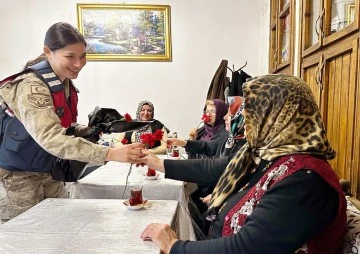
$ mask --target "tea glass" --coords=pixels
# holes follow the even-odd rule
[[[155,169],[149,168],[148,169],[148,170],[146,174],[148,176],[156,176],[157,173]]]
[[[173,147],[172,153],[172,157],[180,157],[179,147]]]
[[[171,149],[173,149],[169,142],[170,141],[167,141],[167,145],[166,150],[167,157],[171,157],[173,152],[173,150]]]
[[[136,205],[143,204],[142,190],[143,186],[140,184],[134,184],[136,185],[131,185],[129,189],[130,189],[130,193],[129,202],[130,206],[134,206]]]

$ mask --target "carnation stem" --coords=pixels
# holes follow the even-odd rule
[[[123,199],[125,192],[126,189],[128,184],[128,179],[131,173],[132,169],[133,163],[131,163],[130,166],[128,174],[126,178],[126,184],[122,195],[121,199]]]
[[[204,122],[202,120],[197,127],[196,129],[199,129],[200,125]]]

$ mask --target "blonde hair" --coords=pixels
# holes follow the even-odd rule
[[[206,100],[205,106],[215,106],[215,103],[211,100]]]

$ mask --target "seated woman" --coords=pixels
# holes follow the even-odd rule
[[[215,158],[220,157],[230,156],[230,158],[234,155],[236,151],[240,149],[246,142],[244,131],[243,104],[244,101],[242,96],[231,96],[229,99],[228,113],[224,116],[226,133],[225,131],[218,139],[208,141],[198,140],[187,140],[175,138],[168,138],[168,146],[182,146],[192,153],[201,153],[210,156],[215,152]],[[207,210],[207,204],[202,199],[213,191],[214,185],[206,186],[199,184],[199,188],[191,194],[191,198],[194,203],[201,214]],[[196,220],[200,227],[204,228],[204,225],[201,226],[202,222]]]
[[[149,224],[141,234],[142,240],[151,240],[165,253],[249,253],[342,253],[342,245],[346,223],[346,202],[337,177],[327,160],[335,158],[335,152],[329,144],[318,107],[310,89],[303,81],[295,77],[286,75],[265,75],[246,82],[243,87],[245,100],[244,111],[246,144],[240,149],[227,165],[225,169],[226,157],[212,160],[193,160],[181,161],[161,160],[150,154],[143,158],[142,162],[165,173],[165,177],[174,179],[197,182],[202,181],[217,183],[211,198],[208,217],[212,222],[207,241],[179,241],[169,225],[157,224]],[[217,170],[205,167],[215,163],[210,161],[218,161]],[[204,163],[203,167],[193,167],[198,164]]]
[[[136,114],[137,120],[142,121],[152,121],[151,124],[145,126],[136,131],[122,133],[117,136],[117,139],[120,141],[125,138],[128,142],[128,144],[137,142],[141,142],[140,138],[141,134],[146,133],[155,133],[155,131],[159,129],[163,131],[164,133],[163,137],[161,141],[156,141],[154,147],[149,150],[156,154],[166,154],[166,149],[167,145],[166,144],[169,131],[160,121],[154,119],[154,105],[149,101],[145,100],[140,102],[138,106],[137,112]]]
[[[199,129],[192,129],[189,134],[189,140],[214,141],[219,139],[223,135],[227,136],[227,130],[226,132],[224,118],[227,113],[227,109],[228,107],[224,101],[217,99],[213,99],[211,100],[207,100],[206,102],[204,114],[209,118],[209,122],[204,122],[204,126]],[[196,147],[192,149],[187,149],[185,146],[185,150],[188,154],[190,159],[199,158],[203,158],[214,157],[216,150],[215,146],[213,146],[212,151],[210,150],[196,149]],[[220,140],[215,143],[216,145]]]
[[[243,96],[233,96],[229,98],[229,102],[228,113],[224,116],[225,128],[226,132],[223,132],[220,137],[209,141],[199,140],[188,140],[177,138],[168,138],[167,142],[168,146],[180,146],[185,148],[189,153],[196,154],[202,154],[206,155],[210,157],[213,156],[214,158],[232,155],[234,150],[235,152],[243,146],[246,142],[244,134],[244,122],[242,114],[243,108]]]

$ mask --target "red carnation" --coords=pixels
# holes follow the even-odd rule
[[[162,140],[164,133],[161,129],[159,129],[155,131],[154,135],[156,140]]]
[[[155,136],[151,133],[144,133],[140,135],[140,139],[142,144],[144,144],[146,148],[149,148],[154,146],[155,144]]]
[[[121,141],[122,145],[123,143],[124,145],[129,143],[129,141],[125,138],[124,137]]]
[[[132,116],[131,118],[130,114],[126,113],[124,116],[124,117],[126,121],[127,122],[131,122],[132,120]]]
[[[208,115],[204,114],[203,113],[201,120],[205,123],[209,123],[211,119],[210,118]]]
[[[202,123],[209,123],[211,119],[208,115],[204,114],[203,113],[201,120],[202,120],[196,128],[196,129],[200,129],[198,128],[200,127]]]
[[[156,130],[154,134],[152,133],[144,133],[140,135],[140,139],[142,144],[144,144],[146,148],[150,148],[154,146],[156,141],[158,141],[162,140],[163,134],[164,132],[162,130],[158,129],[159,130]]]

